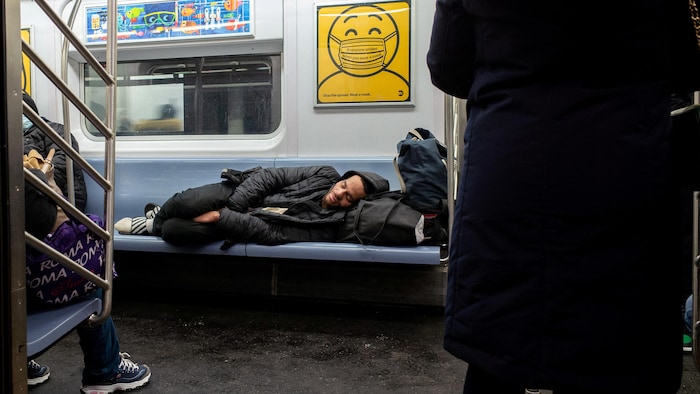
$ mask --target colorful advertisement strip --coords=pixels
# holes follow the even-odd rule
[[[243,35],[248,36],[252,35],[251,4],[254,0],[220,0],[210,1],[191,0],[187,1],[165,1],[143,2],[117,5],[117,38],[119,42],[130,41],[163,40],[218,36]],[[86,6],[86,43],[93,43],[104,42],[107,36],[107,6]]]

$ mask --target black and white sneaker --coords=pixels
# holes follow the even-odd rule
[[[131,218],[127,217],[122,219],[115,223],[114,228],[116,230],[121,234],[142,235],[150,235],[152,232],[154,219],[149,219],[145,217],[137,217]]]
[[[158,212],[159,212],[161,208],[158,204],[151,202],[150,202],[145,205],[144,210],[144,216],[148,219],[153,219]]]

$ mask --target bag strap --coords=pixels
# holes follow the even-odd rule
[[[413,136],[409,139],[418,140],[424,140],[424,138],[422,134],[417,130],[415,129],[413,129],[408,133],[407,138],[408,140],[408,136]],[[695,0],[691,0],[689,1],[693,1]]]
[[[396,174],[399,181],[400,187],[401,192],[406,193],[406,186],[405,181],[399,169],[398,162],[398,152],[393,159],[393,163]]]
[[[401,152],[397,152],[393,160],[394,169],[400,184],[400,190],[405,194],[407,190],[406,186],[405,181],[399,169],[397,160],[400,153]],[[408,133],[405,140],[414,140],[423,141],[425,140],[419,129],[411,129]]]
[[[358,230],[359,224],[359,219],[366,202],[365,200],[360,200],[357,207],[354,219],[353,228],[353,232],[355,236],[355,237],[359,242],[360,244],[364,244],[363,240],[360,238]]]

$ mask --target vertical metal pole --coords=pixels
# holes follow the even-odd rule
[[[693,268],[692,272],[693,298],[692,309],[693,313],[692,318],[692,340],[693,356],[696,368],[700,371],[700,302],[699,298],[700,294],[700,272],[699,265],[700,261],[699,250],[699,238],[700,234],[699,223],[699,206],[700,192],[696,191],[693,194],[693,240],[692,244]]]
[[[445,95],[444,115],[445,119],[445,144],[447,148],[447,179],[448,183],[447,188],[448,191],[447,200],[449,214],[448,227],[448,238],[451,238],[455,196],[454,192],[458,181],[456,176],[458,164],[456,160],[456,155],[459,148],[455,136],[454,131],[459,120],[455,117],[454,108],[454,104],[455,98],[449,95]],[[448,246],[449,249],[449,241]]]
[[[108,27],[106,49],[106,72],[113,77],[111,83],[106,84],[106,95],[105,100],[106,120],[105,124],[110,131],[114,131],[116,112],[116,75],[117,53],[117,30],[116,26],[117,14],[117,0],[109,0],[107,17],[109,22]],[[115,155],[116,139],[113,132],[110,137],[105,138],[105,171],[104,175],[110,184],[114,186],[115,170]],[[113,235],[114,231],[114,190],[111,188],[105,191],[105,221],[106,231]],[[106,241],[105,256],[105,267],[104,278],[111,284],[113,280],[113,239]],[[105,317],[112,307],[112,287],[104,292],[102,317]]]
[[[74,164],[69,155],[66,155],[66,187],[68,200],[75,205],[75,193]],[[64,139],[70,146],[72,142],[71,126],[69,112],[69,100],[63,95],[62,102],[62,120],[64,127]],[[69,41],[67,37],[63,37],[60,66],[61,64],[61,79],[68,85],[68,55]],[[78,10],[82,1],[77,0],[73,5],[67,24],[68,26],[72,28]]]
[[[24,229],[24,187],[22,165],[22,146],[23,142],[21,120],[22,107],[21,70],[20,0],[4,0],[2,4],[3,65],[2,73],[3,77],[4,95],[2,102],[4,115],[0,157],[0,179],[2,202],[0,209],[0,218],[2,225],[0,232],[0,242],[2,294],[2,372],[2,387],[0,391],[18,393],[27,392],[26,325],[26,290],[24,233],[16,229]]]
[[[454,219],[454,214],[455,200],[459,181],[459,177],[463,160],[463,138],[467,120],[466,117],[466,101],[449,95],[445,95],[445,143],[448,149],[448,158],[453,159],[448,161],[447,165],[448,175],[448,192],[449,224],[449,232],[451,238],[451,231]]]

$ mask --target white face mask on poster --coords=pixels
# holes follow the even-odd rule
[[[28,129],[34,125],[32,121],[23,114],[22,115],[22,120],[23,128],[23,132],[28,130]]]

